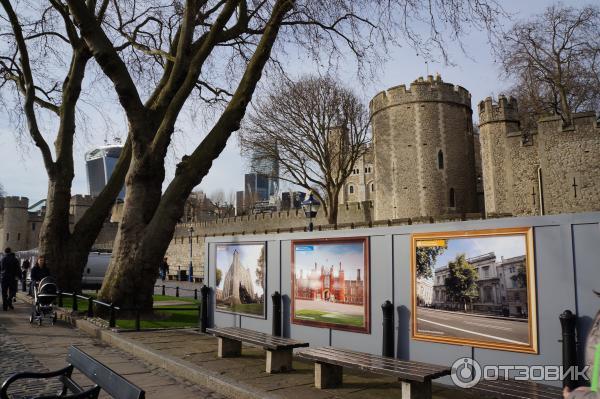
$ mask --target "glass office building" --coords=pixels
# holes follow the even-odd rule
[[[93,149],[85,154],[86,168],[88,184],[89,194],[94,197],[98,196],[107,183],[115,167],[123,148],[121,145],[110,145]],[[124,186],[116,199],[124,200],[125,195]]]

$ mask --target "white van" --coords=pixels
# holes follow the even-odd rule
[[[105,275],[111,258],[111,253],[95,252],[91,252],[88,256],[88,260],[82,274],[82,287],[92,289],[99,288],[102,284]],[[32,267],[34,266],[38,256],[38,249],[33,249],[31,250],[16,252],[16,256],[22,261],[29,258]]]

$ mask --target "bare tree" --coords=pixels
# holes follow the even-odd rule
[[[160,0],[139,1],[131,0],[51,0],[51,4],[56,4],[67,32],[74,33],[109,81],[127,121],[131,158],[126,180],[126,198],[111,262],[99,295],[101,299],[126,307],[136,306],[151,310],[153,287],[158,269],[190,192],[201,182],[233,133],[237,131],[267,65],[282,70],[285,66],[284,58],[290,50],[300,50],[317,63],[331,64],[354,57],[363,72],[385,57],[388,44],[407,43],[422,49],[438,48],[444,54],[443,37],[459,38],[466,26],[480,25],[490,28],[501,10],[495,0],[455,0],[451,2],[432,0],[396,0],[385,2],[361,0],[305,1],[295,0],[190,0],[182,1]],[[166,154],[172,140],[178,118],[183,108],[193,103],[199,110],[213,104],[213,123],[208,128],[200,145],[193,147],[177,166],[175,176],[163,192]],[[18,46],[19,58],[28,56],[22,46]],[[35,85],[25,82],[31,94]],[[430,29],[421,30],[419,24],[426,24]],[[10,0],[2,0],[2,5],[10,5]]]
[[[48,186],[45,217],[39,233],[39,253],[44,256],[61,289],[79,291],[81,283],[81,274],[86,263],[89,252],[100,231],[123,184],[130,157],[130,145],[128,141],[107,185],[84,215],[71,229],[69,215],[72,182],[74,175],[73,154],[78,106],[87,66],[93,54],[70,17],[68,8],[58,0],[51,0],[43,6],[21,1],[18,5],[19,15],[10,0],[1,0],[2,10],[0,28],[3,44],[0,48],[0,91],[4,105],[13,104],[17,114],[25,119],[28,133],[40,152],[48,177]],[[48,126],[57,125],[53,150],[47,140]],[[94,12],[94,17],[99,21],[104,21],[105,5]]]
[[[243,151],[253,157],[260,156],[264,159],[279,163],[281,170],[281,178],[313,192],[321,201],[329,222],[333,224],[337,223],[339,195],[352,171],[357,160],[367,151],[370,140],[369,129],[369,112],[353,92],[331,77],[309,77],[302,78],[296,82],[282,79],[263,98],[259,99],[253,112],[249,115],[240,135],[240,143]]]
[[[587,6],[579,9],[560,5],[551,5],[543,13],[523,22],[516,23],[496,45],[506,75],[516,80],[512,93],[519,99],[519,103],[525,114],[533,114],[535,118],[542,114],[552,113],[560,115],[566,124],[570,124],[572,120],[572,113],[582,110],[596,110],[600,108],[600,8],[596,6]]]
[[[2,183],[0,183],[0,197],[2,197],[6,196],[6,192]]]

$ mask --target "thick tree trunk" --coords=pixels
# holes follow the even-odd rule
[[[76,274],[72,264],[67,259],[71,234],[69,228],[69,212],[71,195],[70,190],[72,177],[64,174],[50,177],[48,184],[48,191],[45,216],[40,231],[38,252],[45,257],[47,265],[52,275],[56,277],[58,285],[60,289],[69,291],[78,289],[81,284],[75,281]]]
[[[127,193],[122,217],[113,249],[113,255],[101,289],[98,296],[103,300],[125,308],[133,308],[152,309],[152,303],[153,286],[158,275],[158,268],[161,258],[148,260],[144,258],[140,246],[146,233],[146,229],[160,201],[162,185],[164,174],[164,167],[162,162],[156,162],[149,159],[133,160],[128,174],[126,188]],[[165,237],[164,241],[168,244],[171,237]]]

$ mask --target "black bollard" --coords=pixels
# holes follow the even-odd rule
[[[206,333],[206,330],[208,326],[208,297],[210,290],[209,286],[204,285],[201,289],[201,324],[200,328],[202,333]]]
[[[113,304],[110,305],[109,325],[110,328],[114,328],[116,325],[115,308]]]
[[[180,296],[179,292],[179,288],[177,285],[176,290],[176,295],[174,296],[179,297]]]
[[[198,291],[195,287],[194,292],[194,300],[197,300],[198,298]]]
[[[565,373],[565,377],[563,381],[563,387],[567,386],[571,389],[575,389],[577,386],[577,381],[572,380],[573,373],[568,373],[567,370],[577,365],[577,348],[575,327],[576,329],[577,316],[569,310],[565,310],[559,317],[562,329],[562,341],[563,369]]]
[[[281,299],[282,299],[281,295],[277,290],[272,294],[273,308],[273,313],[272,336],[282,336],[282,313]]]
[[[78,311],[77,294],[74,292],[72,295],[72,310],[73,312],[77,312]]]
[[[163,283],[162,288],[162,296],[163,296],[167,295],[165,293],[165,286]]]
[[[88,305],[87,316],[88,318],[92,318],[94,317],[93,308],[93,299],[94,298],[90,297],[88,299]]]
[[[60,292],[59,290],[57,294],[58,298],[58,307],[63,307],[63,298],[61,290]]]
[[[394,307],[392,303],[387,299],[381,306],[383,314],[383,326],[382,349],[382,356],[389,357],[394,357],[394,316],[393,318]]]
[[[139,307],[137,308],[136,309],[135,327],[136,332],[141,330],[140,321],[140,311]]]

